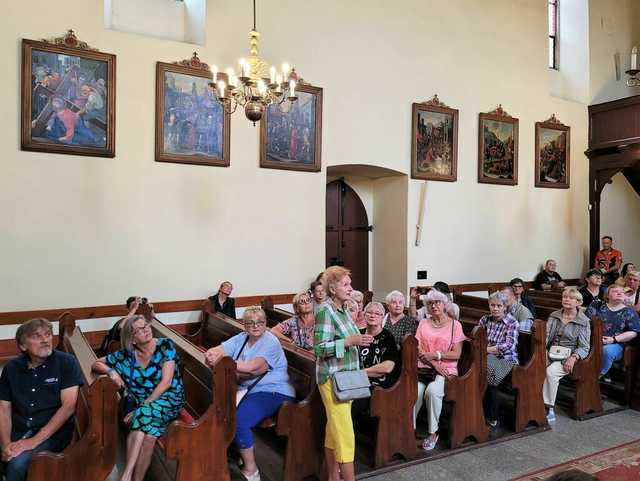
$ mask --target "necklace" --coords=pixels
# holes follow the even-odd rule
[[[444,327],[444,322],[441,321],[437,322],[435,320],[432,316],[431,318],[431,322],[434,328],[439,329]]]

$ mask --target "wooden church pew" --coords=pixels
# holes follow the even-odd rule
[[[511,384],[515,391],[515,428],[516,432],[524,431],[531,423],[541,427],[547,425],[544,404],[542,396],[542,385],[545,379],[546,371],[545,326],[544,321],[536,320],[533,325],[531,333],[520,332],[518,338],[518,351],[520,364],[514,367],[511,376],[512,380]],[[489,313],[487,299],[484,299],[466,295],[459,295],[454,299],[460,307],[461,322],[475,324],[484,315]]]
[[[84,384],[79,390],[75,413],[76,427],[72,443],[61,453],[41,452],[34,455],[29,465],[27,481],[97,480],[104,481],[115,467],[117,446],[117,417],[118,399],[117,386],[106,376],[96,376],[90,369],[96,357],[91,347],[71,316],[66,312],[60,317],[59,326],[58,349],[74,355],[79,363]]]
[[[273,299],[269,296],[267,296],[262,299],[261,304],[262,309],[264,310],[267,317],[268,327],[273,327],[277,324],[290,318],[294,316],[294,314],[290,312],[281,309],[274,306]]]
[[[170,423],[166,433],[159,441],[160,450],[156,450],[154,460],[158,464],[153,471],[157,478],[162,476],[163,471],[168,471],[171,479],[177,481],[207,481],[213,479],[224,481],[230,481],[227,459],[227,449],[233,440],[235,429],[235,362],[229,358],[225,358],[212,370],[206,365],[203,352],[180,335],[156,319],[152,319],[152,327],[155,337],[165,337],[171,339],[175,345],[179,356],[186,401],[185,408],[194,419],[191,423],[179,419]],[[163,451],[166,457],[176,460],[175,475],[171,463],[167,463],[159,451]]]
[[[459,376],[448,379],[445,383],[445,400],[452,405],[451,418],[449,422],[449,433],[450,445],[451,449],[459,447],[468,439],[472,439],[479,443],[487,441],[489,436],[489,430],[485,422],[483,407],[483,399],[487,384],[486,359],[486,349],[487,345],[485,330],[479,326],[475,326],[463,345],[463,351],[458,366]]]
[[[229,358],[222,359],[213,370],[206,365],[203,351],[154,317],[148,304],[138,307],[137,313],[146,317],[150,322],[155,337],[165,337],[171,339],[176,347],[180,362],[181,372],[185,393],[185,409],[194,421],[189,421],[178,419],[170,423],[166,433],[158,441],[148,476],[156,480],[195,481],[208,481],[212,479],[230,481],[230,476],[227,460],[227,450],[233,439],[235,431],[235,399],[236,373],[235,362]],[[167,461],[175,459],[176,463]]]
[[[575,382],[575,398],[572,413],[573,418],[580,420],[590,413],[598,413],[603,411],[603,405],[600,390],[599,375],[602,359],[602,323],[599,318],[594,317],[591,322],[591,327],[590,350],[588,355],[585,359],[577,361],[574,366],[573,372],[567,377]]]
[[[275,421],[276,434],[287,437],[287,445],[284,455],[283,480],[288,481],[303,479],[308,476],[320,476],[322,468],[322,456],[318,454],[324,452],[324,426],[326,422],[322,403],[315,381],[315,358],[312,353],[287,344],[282,344],[288,363],[290,380],[295,389],[299,402],[293,403],[285,402],[280,409]],[[244,330],[241,323],[222,314],[206,312],[201,334],[204,346],[208,348],[215,346]]]

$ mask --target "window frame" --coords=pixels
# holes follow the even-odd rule
[[[558,37],[559,15],[559,6],[560,0],[547,0],[548,8],[547,16],[548,44],[548,68],[556,70],[559,70],[559,46]],[[552,14],[553,16],[553,23],[552,20]]]

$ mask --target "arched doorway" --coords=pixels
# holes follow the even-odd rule
[[[338,179],[327,184],[326,201],[326,266],[341,265],[352,271],[352,286],[356,289],[364,291],[369,289],[369,274],[368,270],[369,246],[369,233],[372,229],[368,221],[368,217],[363,202],[354,190],[345,183],[344,179]]]

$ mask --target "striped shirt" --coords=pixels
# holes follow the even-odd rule
[[[316,376],[318,385],[325,383],[333,372],[355,370],[359,370],[359,352],[357,346],[345,347],[345,339],[351,335],[360,334],[358,329],[351,319],[348,312],[342,308],[336,309],[329,303],[324,303],[316,316],[314,348],[316,356]]]
[[[485,328],[487,336],[487,342],[489,347],[494,346],[498,347],[498,352],[497,357],[502,358],[515,364],[519,363],[517,348],[519,323],[511,314],[507,313],[501,321],[496,321],[491,315],[485,315],[480,319],[479,324]]]

